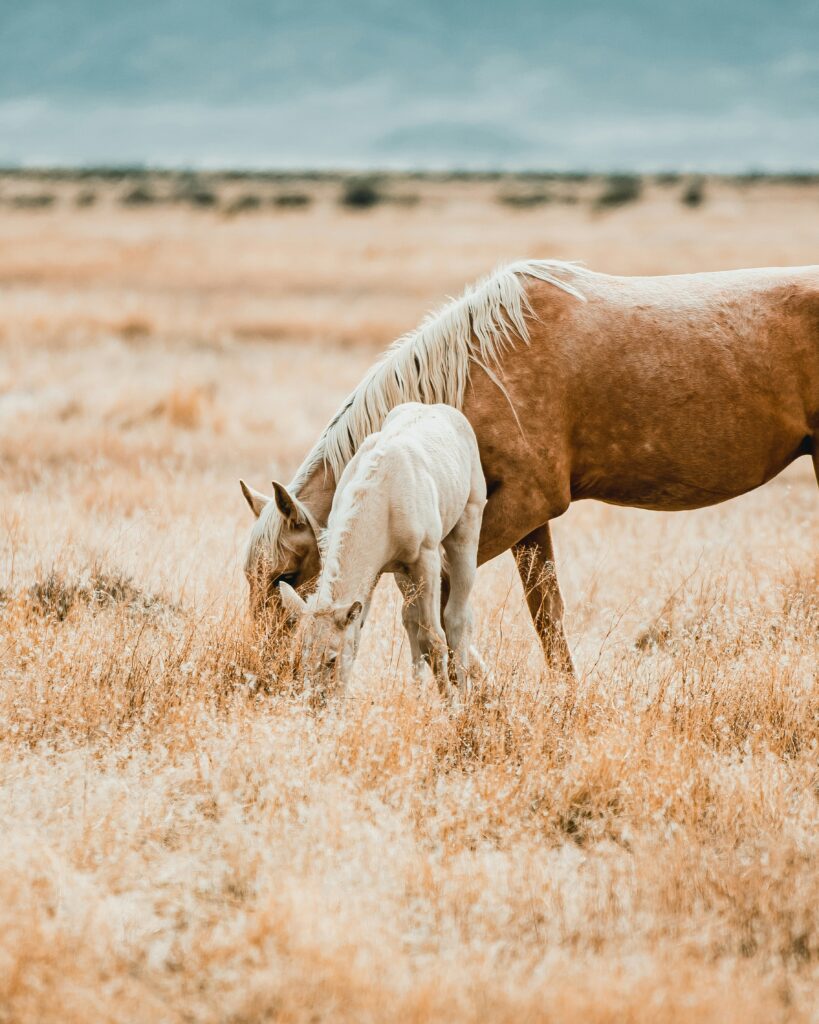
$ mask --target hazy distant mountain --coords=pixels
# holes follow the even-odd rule
[[[139,162],[200,165],[490,167],[698,167],[723,169],[819,167],[819,4],[814,0],[677,0],[627,0],[472,2],[361,0],[271,0],[142,0],[0,0],[0,160],[4,162]]]

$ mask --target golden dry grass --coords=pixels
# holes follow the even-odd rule
[[[452,716],[411,683],[392,585],[382,585],[349,696],[317,715],[290,684],[280,651],[245,628],[239,561],[249,517],[236,484],[242,474],[258,486],[291,472],[337,404],[384,344],[445,295],[506,257],[579,257],[600,270],[654,272],[815,261],[819,198],[814,187],[712,183],[703,209],[682,209],[674,190],[654,185],[639,203],[601,215],[584,202],[519,210],[496,203],[497,183],[411,184],[421,203],[347,213],[323,184],[312,207],[235,216],[173,208],[123,209],[104,195],[94,207],[0,211],[0,520],[3,568],[0,583],[0,1022],[441,1021],[725,1022],[816,1021],[819,971],[819,498],[809,462],[804,459],[762,490],[709,510],[672,516],[579,503],[554,528],[580,682],[574,687],[545,675],[508,555],[479,572],[480,643],[493,674],[470,707]]]

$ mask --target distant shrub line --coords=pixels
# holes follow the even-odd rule
[[[775,175],[752,171],[741,175],[705,175],[669,171],[648,175],[630,173],[548,172],[492,173],[453,172],[444,174],[408,173],[346,174],[317,172],[176,172],[131,168],[92,168],[77,171],[47,170],[24,171],[0,168],[0,205],[23,210],[48,210],[63,201],[85,209],[108,197],[126,208],[142,209],[162,204],[179,204],[232,216],[260,212],[266,209],[303,210],[324,196],[348,211],[367,211],[383,205],[410,207],[420,204],[422,196],[406,189],[409,182],[498,182],[502,184],[494,198],[499,204],[522,213],[546,206],[588,204],[593,211],[612,211],[640,201],[649,185],[668,191],[685,206],[693,210],[705,204],[710,183],[746,188],[762,183],[801,186],[819,186],[819,173],[799,172]],[[73,196],[45,189],[13,191],[8,186],[17,180],[27,184],[72,182],[80,186]],[[310,184],[334,185],[337,189],[314,192]]]

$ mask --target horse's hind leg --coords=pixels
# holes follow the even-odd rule
[[[452,658],[450,665],[450,676],[454,676],[462,697],[467,694],[472,622],[470,599],[477,570],[477,556],[483,507],[484,501],[475,502],[468,504],[460,520],[443,542],[449,565],[449,597],[443,610],[443,625]]]

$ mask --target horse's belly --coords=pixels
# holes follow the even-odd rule
[[[652,453],[636,453],[628,460],[610,456],[606,461],[595,459],[592,465],[580,469],[572,478],[571,489],[572,500],[592,498],[612,504],[662,511],[679,511],[699,508],[733,498],[759,487],[774,477],[799,455],[808,451],[803,438],[795,435],[771,439],[770,448],[749,452],[748,448],[712,450],[704,457],[681,459],[668,456],[652,457]]]
[[[641,508],[654,511],[682,511],[698,509],[736,497],[759,486],[758,482],[728,489],[716,489],[705,486],[685,486],[677,484],[660,484],[657,480],[624,487],[610,486],[595,488],[580,488],[572,493],[572,501],[590,498],[610,504],[626,507]]]

